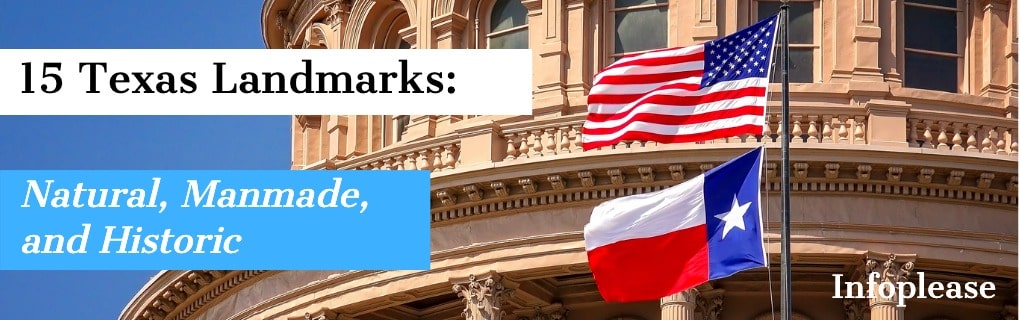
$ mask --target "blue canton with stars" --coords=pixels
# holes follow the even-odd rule
[[[710,86],[719,82],[738,80],[756,77],[764,78],[768,76],[771,63],[771,52],[774,47],[779,15],[777,14],[739,31],[722,38],[705,43],[705,70],[701,84],[702,88]]]

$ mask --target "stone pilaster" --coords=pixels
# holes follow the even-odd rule
[[[591,85],[591,81],[593,77],[592,56],[587,53],[593,50],[593,38],[588,34],[589,30],[586,26],[591,25],[592,15],[590,11],[592,0],[566,0],[566,23],[568,27],[566,31],[566,39],[573,39],[573,41],[566,41],[566,51],[569,58],[564,63],[566,68],[565,72],[567,104],[574,112],[586,112],[587,98],[586,94]]]
[[[865,255],[862,276],[862,281],[871,294],[868,302],[871,316],[870,320],[904,320],[904,307],[897,306],[899,298],[897,291],[899,283],[907,281],[912,273],[916,256],[912,255],[881,254],[870,252]],[[883,294],[881,290],[887,293]]]
[[[855,63],[852,74],[852,81],[875,81],[879,82],[883,80],[879,67],[879,43],[882,37],[882,29],[879,24],[879,7],[878,0],[862,0],[856,2],[857,6],[854,21],[855,26],[853,35],[854,43]]]
[[[522,4],[528,11],[529,44],[533,54],[533,63],[535,70],[544,70],[548,72],[533,72],[533,113],[536,118],[561,116],[565,112],[567,107],[565,62],[567,55],[567,44],[564,31],[566,26],[565,19],[565,1],[555,0],[523,0]]]
[[[516,284],[504,279],[500,274],[493,272],[478,276],[472,275],[465,279],[453,279],[453,291],[466,302],[462,314],[466,320],[501,320],[506,314],[507,302],[513,295]]]
[[[695,311],[697,307],[698,297],[698,291],[695,289],[689,289],[660,299],[661,317],[662,320],[695,320]]]
[[[997,0],[984,0],[978,2],[981,12],[976,14],[981,15],[979,28],[981,32],[980,45],[974,47],[982,52],[978,58],[980,65],[980,79],[976,90],[981,95],[1000,99],[1006,97],[1010,83],[1010,72],[1008,68],[1011,41],[1003,43],[1002,39],[1010,39],[1008,27],[1010,5],[1009,1]]]

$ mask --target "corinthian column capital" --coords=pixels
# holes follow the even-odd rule
[[[501,320],[506,313],[504,309],[507,305],[506,301],[510,299],[513,295],[516,284],[504,279],[500,274],[492,272],[480,276],[472,275],[465,279],[453,279],[453,290],[464,300],[465,306],[462,314],[466,320]]]

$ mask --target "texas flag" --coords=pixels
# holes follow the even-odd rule
[[[760,187],[762,148],[757,148],[685,182],[661,191],[618,198],[602,203],[594,209],[589,222],[584,229],[585,244],[591,270],[602,297],[608,302],[628,302],[654,300],[691,288],[711,280],[727,277],[740,271],[765,266],[765,260],[760,209]]]

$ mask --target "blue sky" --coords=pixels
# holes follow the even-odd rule
[[[289,121],[287,117],[0,117],[0,169],[287,169],[289,165]],[[263,48],[259,20],[261,1],[216,1],[194,0],[157,1],[119,0],[94,1],[35,0],[31,1],[3,1],[0,5],[0,48]],[[16,272],[0,272],[0,312],[4,319],[19,320],[49,319],[114,320],[128,301],[155,271],[20,271]],[[5,104],[0,107],[31,107]]]

